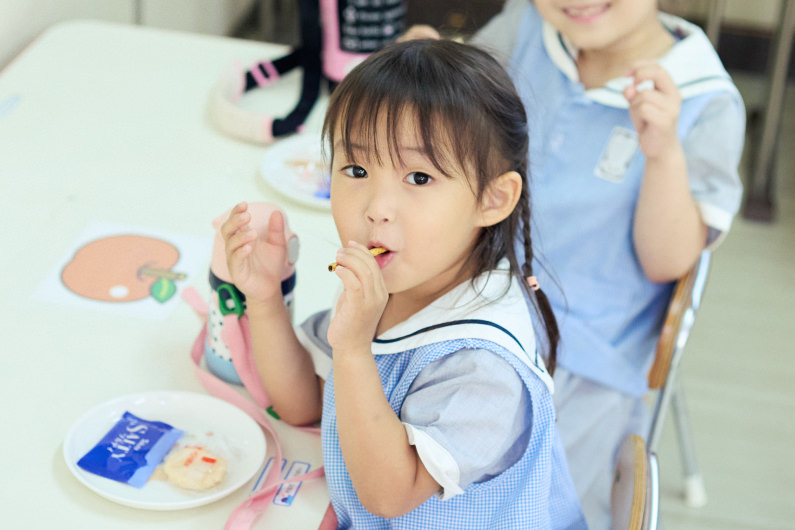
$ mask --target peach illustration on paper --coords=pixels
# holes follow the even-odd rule
[[[172,271],[180,256],[178,249],[172,244],[157,238],[139,235],[114,235],[91,241],[78,249],[71,260],[61,271],[61,282],[73,293],[85,298],[107,302],[127,302],[141,300],[151,297],[159,303],[165,303],[177,293],[176,281],[185,279],[185,274]]]

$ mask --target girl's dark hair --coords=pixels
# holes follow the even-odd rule
[[[323,140],[333,158],[334,135],[338,133],[349,158],[354,158],[352,139],[355,134],[358,143],[371,147],[379,163],[383,155],[376,149],[378,127],[384,124],[389,132],[387,155],[393,160],[400,161],[397,130],[405,116],[414,122],[422,142],[420,148],[442,174],[449,176],[444,167],[454,164],[466,174],[474,174],[469,183],[479,202],[495,177],[514,170],[522,177],[522,194],[514,211],[500,223],[483,229],[476,242],[470,258],[475,277],[496,268],[501,258],[508,257],[511,273],[521,276],[524,288],[544,322],[548,340],[547,369],[554,374],[559,333],[556,321],[547,297],[541,290],[530,292],[524,278],[532,275],[533,251],[530,230],[530,198],[528,188],[528,130],[525,109],[507,73],[489,54],[475,47],[446,40],[416,40],[393,45],[371,56],[347,75],[332,94],[323,126]],[[520,266],[514,244],[518,234],[522,243],[525,260]]]

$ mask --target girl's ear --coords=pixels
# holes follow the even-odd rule
[[[513,211],[521,195],[522,187],[522,177],[515,171],[509,171],[497,177],[484,192],[480,208],[480,227],[492,226],[506,219]]]

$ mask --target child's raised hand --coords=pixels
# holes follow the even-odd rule
[[[669,75],[657,62],[648,60],[636,63],[627,75],[633,78],[633,84],[626,88],[623,93],[630,105],[629,110],[632,121],[638,134],[639,145],[647,159],[664,156],[679,144],[677,125],[681,103],[681,99],[678,89]],[[637,89],[643,83],[652,85],[645,89]]]
[[[343,291],[338,300],[335,314],[329,326],[327,337],[330,344],[336,351],[371,351],[371,343],[388,299],[388,293],[379,267],[375,259],[366,247],[351,240],[347,247],[340,249],[337,253],[338,266],[335,271],[343,284]]]
[[[235,206],[221,228],[221,233],[224,240],[227,263],[233,283],[246,297],[248,301],[264,301],[278,296],[281,304],[281,276],[287,249],[284,233],[284,220],[281,212],[275,211],[270,215],[267,234],[261,238],[250,225],[251,217],[247,204],[243,202]]]

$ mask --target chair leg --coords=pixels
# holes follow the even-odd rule
[[[684,500],[687,505],[693,507],[702,507],[707,503],[707,497],[703,477],[699,470],[689,417],[687,412],[684,393],[681,381],[677,378],[675,382],[675,386],[671,401],[671,410],[677,433],[684,474]]]
[[[660,487],[659,468],[658,460],[655,453],[648,453],[649,477],[649,486],[647,500],[647,508],[644,515],[646,524],[643,530],[657,530],[659,522]]]

